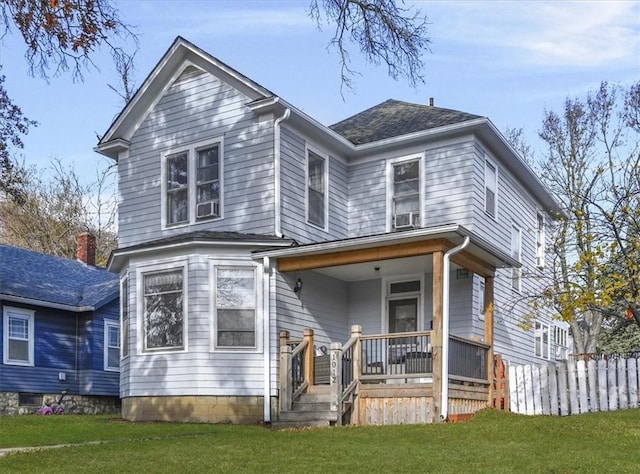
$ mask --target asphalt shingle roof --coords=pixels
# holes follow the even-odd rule
[[[389,99],[384,102],[328,127],[344,137],[355,145],[359,145],[417,132],[459,123],[483,117],[476,115],[438,107],[412,103]]]
[[[89,306],[97,308],[117,297],[119,292],[119,276],[104,269],[87,265],[82,262],[53,256],[11,246],[0,244],[0,297],[4,295],[41,301],[46,307],[46,303],[59,304],[78,307]]]

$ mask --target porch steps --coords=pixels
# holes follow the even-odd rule
[[[329,386],[316,386],[309,387],[308,391],[300,396],[292,405],[292,411],[285,411],[280,413],[277,421],[272,422],[272,427],[277,428],[287,428],[329,426],[334,424],[337,420],[337,414],[329,411],[330,407],[330,399]]]

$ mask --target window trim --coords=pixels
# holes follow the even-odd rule
[[[549,324],[538,322],[534,322],[534,356],[541,358],[545,360],[550,360],[551,340],[551,332]],[[543,340],[544,330],[546,329],[547,338],[546,349],[546,356],[544,353]],[[540,353],[538,353],[537,343],[539,337],[540,339]]]
[[[413,297],[417,297],[417,331],[423,331],[425,324],[424,303],[425,299],[424,295],[425,289],[425,278],[424,274],[410,274],[385,277],[381,278],[382,287],[381,318],[381,330],[382,334],[389,334],[389,325],[388,302],[391,300],[399,300]],[[412,282],[413,281],[420,281],[420,291],[415,291],[391,293],[391,285],[397,283]]]
[[[484,164],[483,189],[484,193],[483,197],[484,205],[484,211],[486,215],[490,216],[493,220],[498,220],[498,189],[499,173],[499,169],[496,163],[488,157],[486,155],[484,158]],[[494,179],[493,186],[494,200],[493,213],[488,208],[487,195],[487,191],[489,188],[489,182],[487,172],[487,167],[488,165],[494,168]]]
[[[31,310],[9,306],[3,306],[3,363],[6,365],[13,365],[34,367],[35,330],[35,310]],[[9,359],[9,318],[23,319],[27,321],[28,341],[28,360],[19,360]]]
[[[478,292],[479,290],[478,297],[479,306],[478,317],[479,321],[485,321],[485,311],[486,301],[485,297],[486,289],[486,279],[480,275],[475,275],[474,273],[474,277],[477,278],[478,284]]]
[[[104,319],[104,349],[103,353],[104,363],[104,371],[116,372],[120,372],[120,364],[118,367],[110,366],[109,363],[109,349],[116,348],[116,346],[109,346],[109,328],[116,328],[118,331],[118,340],[119,344],[117,347],[120,361],[122,358],[121,354],[122,340],[122,334],[121,327],[118,321],[114,320]]]
[[[321,230],[326,231],[328,230],[329,211],[328,207],[329,181],[329,158],[327,154],[321,152],[313,147],[307,146],[305,149],[305,222],[310,225]],[[309,174],[310,154],[312,154],[319,158],[323,161],[323,209],[324,227],[311,221],[309,210],[310,205],[309,190]]]
[[[263,276],[258,263],[248,262],[244,259],[230,260],[210,259],[209,266],[209,288],[210,324],[210,352],[225,353],[258,353],[262,352],[262,329],[264,316],[262,303],[263,299]],[[217,341],[217,303],[216,299],[217,287],[217,268],[248,269],[252,269],[254,276],[254,324],[255,346],[218,346]]]
[[[219,136],[214,138],[174,147],[164,150],[161,154],[161,228],[164,230],[178,228],[203,222],[209,222],[222,219],[224,218],[224,136]],[[197,152],[213,146],[218,145],[219,203],[219,215],[208,218],[197,218]],[[188,216],[186,222],[181,222],[173,224],[168,222],[167,209],[168,202],[167,195],[168,190],[167,183],[167,177],[168,169],[167,162],[168,158],[184,152],[187,152],[187,190]]]
[[[546,265],[546,220],[544,214],[541,212],[537,212],[536,217],[536,267],[540,270],[544,270]]]
[[[522,256],[522,228],[515,222],[511,222],[511,256],[519,262],[521,262]],[[511,277],[511,289],[519,293],[522,287],[522,277],[521,268],[517,267],[513,267]],[[514,232],[515,230],[517,233],[517,243],[516,248],[513,248]]]
[[[394,196],[394,180],[394,167],[403,163],[408,163],[413,161],[417,161],[419,166],[418,175],[419,181],[418,188],[419,214],[418,227],[421,228],[424,226],[424,215],[425,199],[424,195],[425,177],[425,169],[424,165],[425,159],[425,153],[408,155],[386,160],[386,175],[387,179],[386,194],[386,213],[387,217],[386,228],[387,232],[391,232],[395,231],[394,226],[394,208],[393,204]]]
[[[157,354],[171,354],[188,352],[188,306],[188,292],[189,288],[188,273],[188,260],[183,258],[178,259],[168,260],[148,265],[141,266],[136,269],[136,289],[137,303],[136,307],[137,315],[136,346],[138,354],[148,355]],[[173,349],[169,348],[146,349],[145,324],[144,283],[144,275],[149,274],[170,272],[182,269],[183,277],[183,341],[182,347]]]
[[[129,340],[131,316],[131,308],[129,295],[130,289],[130,283],[129,276],[127,273],[120,281],[120,355],[120,359],[123,360],[129,357]],[[124,321],[125,307],[126,305],[127,321]]]

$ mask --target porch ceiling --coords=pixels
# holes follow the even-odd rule
[[[470,244],[464,251],[451,258],[453,263],[484,276],[493,276],[496,268],[519,266],[519,262],[458,224],[434,228],[421,229],[305,245],[283,249],[254,252],[255,258],[269,257],[277,261],[278,269],[283,272],[309,270],[313,269],[346,280],[358,280],[369,274],[371,278],[375,277],[375,267],[380,267],[381,275],[395,271],[406,273],[429,271],[432,260],[431,255],[435,252],[444,252],[462,242],[465,236],[470,236]]]

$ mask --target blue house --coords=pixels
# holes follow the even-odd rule
[[[86,232],[78,237],[78,261],[56,257],[6,245],[0,245],[0,340],[2,344],[2,363],[0,367],[0,414],[31,413],[48,400],[54,399],[65,389],[68,394],[65,400],[66,412],[95,413],[119,410],[119,368],[120,346],[119,309],[119,281],[117,276],[95,265],[95,238]]]

